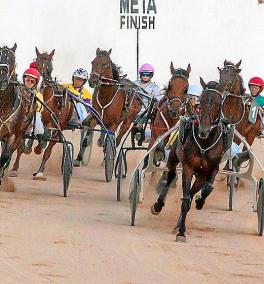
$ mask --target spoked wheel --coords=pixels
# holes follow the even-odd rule
[[[234,175],[230,175],[230,177],[229,175],[227,179],[228,193],[228,210],[231,211],[233,210],[234,194],[235,196],[236,186],[236,176]]]
[[[135,217],[136,213],[137,205],[139,202],[140,187],[139,174],[139,170],[137,169],[131,181],[131,188],[129,197],[131,210],[131,226],[134,226],[135,222]]]
[[[105,172],[106,181],[109,182],[111,182],[113,174],[114,166],[115,147],[114,138],[112,135],[106,135],[104,146]]]
[[[258,190],[258,199],[257,206],[258,224],[258,235],[261,236],[263,235],[264,221],[264,181],[262,177],[259,181]]]
[[[83,151],[83,155],[82,160],[81,162],[82,166],[87,166],[90,160],[92,149],[93,136],[94,132],[88,129],[88,130],[84,132],[83,140],[82,143],[82,147],[81,151]]]
[[[118,158],[117,175],[117,201],[121,201],[121,193],[123,181],[123,179],[125,176],[125,159],[123,151],[121,150]]]
[[[65,142],[63,144],[63,150],[62,163],[61,170],[62,168],[63,182],[63,187],[64,197],[67,197],[68,189],[72,172],[72,168],[73,152],[73,147],[71,143]]]

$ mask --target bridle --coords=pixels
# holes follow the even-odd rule
[[[7,70],[7,74],[8,74],[6,81],[8,85],[9,84],[12,78],[15,73],[15,66],[16,68],[15,59],[15,52],[12,50],[6,47],[3,47],[0,51],[0,70],[3,69]],[[10,65],[8,61],[10,58],[9,54],[7,53],[11,53],[14,58],[13,60],[14,60],[13,68],[14,69],[10,70]],[[1,63],[4,61],[6,61],[6,63]],[[1,83],[3,83],[2,81]]]
[[[224,91],[223,93],[223,97],[221,110],[221,114],[224,119],[223,108],[223,106],[225,102],[228,97],[233,97],[239,99],[241,99],[243,103],[243,111],[241,116],[238,121],[234,123],[229,123],[232,124],[234,126],[240,123],[242,120],[244,116],[245,112],[245,103],[246,103],[244,99],[248,97],[249,96],[243,95],[237,95],[233,93],[232,94],[233,88],[239,80],[239,75],[236,71],[238,69],[235,65],[229,64],[227,65],[225,65],[224,68],[219,69],[222,71],[226,70],[228,70],[228,67],[231,67],[235,69],[235,73],[236,73],[234,77],[233,75],[233,80],[229,80],[228,83],[230,84],[229,87],[229,91]],[[220,79],[220,87],[221,85],[221,77]]]
[[[169,97],[169,91],[168,89],[167,99],[166,101],[168,110],[170,114],[173,118],[176,118],[181,112],[184,109],[186,105],[187,98],[186,98],[183,100],[179,98],[174,97],[172,98]],[[171,78],[168,85],[170,86],[172,80],[176,79],[177,78],[182,78],[186,80],[187,81],[187,85],[186,92],[189,84],[188,83],[189,76],[185,75],[186,71],[182,69],[178,68],[177,70],[176,68]],[[173,108],[173,102],[176,102],[174,101],[178,101],[180,104],[178,108],[176,109]]]

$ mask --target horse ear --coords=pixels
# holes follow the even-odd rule
[[[219,71],[220,73],[221,71],[221,70],[218,66],[217,68]]]
[[[15,43],[13,47],[11,49],[14,53],[17,47],[17,44]]]
[[[37,57],[40,57],[40,53],[37,47],[35,47],[35,49]]]
[[[51,53],[49,55],[49,59],[51,60],[55,53],[55,49],[53,49]]]
[[[96,53],[97,56],[100,51],[100,48],[97,48]]]
[[[238,68],[239,68],[241,64],[242,60],[242,59],[235,65],[237,69]]]
[[[175,73],[175,69],[173,65],[173,64],[172,60],[170,66],[171,74],[173,75]]]
[[[189,64],[188,63],[187,71],[190,75],[191,69],[191,65]]]
[[[237,73],[240,73],[241,71],[241,69],[237,69]]]
[[[224,62],[224,66],[226,66],[228,62],[227,61],[226,59]]]
[[[109,57],[112,51],[112,47],[108,52]]]
[[[206,88],[206,84],[202,78],[201,76],[200,78],[200,83],[203,89],[205,90]]]

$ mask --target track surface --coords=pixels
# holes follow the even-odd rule
[[[91,163],[88,167],[74,169],[68,198],[62,198],[62,180],[59,175],[61,158],[58,146],[47,166],[48,181],[44,182],[33,181],[31,175],[38,166],[39,158],[34,155],[23,157],[19,177],[13,179],[16,189],[15,193],[1,192],[0,205],[0,283],[117,283],[121,284],[148,283],[264,283],[264,237],[256,236],[257,216],[252,210],[252,194],[248,183],[244,182],[235,196],[236,200],[234,212],[227,212],[227,195],[225,181],[215,183],[215,189],[202,211],[198,211],[192,208],[187,221],[187,243],[175,243],[175,236],[171,232],[179,213],[181,192],[179,186],[176,191],[170,192],[165,209],[160,216],[152,216],[149,209],[155,198],[151,185],[147,190],[144,203],[138,208],[135,228],[130,226],[130,211],[127,197],[129,177],[125,182],[125,189],[122,194],[122,203],[115,202],[115,181],[109,184],[104,183],[104,168],[100,165],[103,151],[94,146]],[[133,153],[128,156],[130,170],[134,167],[141,153]],[[264,147],[257,141],[254,147],[264,163],[263,151]],[[73,139],[77,147],[78,135],[69,133],[68,138]]]

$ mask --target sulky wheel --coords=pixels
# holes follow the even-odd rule
[[[68,187],[69,187],[70,179],[72,172],[72,165],[73,149],[72,144],[65,142],[63,143],[63,147],[62,166],[63,183],[63,187],[64,197],[67,197]]]
[[[113,137],[109,135],[107,135],[105,140],[104,147],[104,152],[105,158],[104,156],[105,162],[105,174],[106,180],[107,182],[111,182],[113,174],[114,166],[115,147],[115,145]]]
[[[118,158],[117,171],[117,201],[121,201],[121,194],[123,179],[125,176],[124,172],[125,170],[125,159],[123,151],[121,150]]]
[[[257,206],[258,224],[258,235],[261,236],[263,235],[264,219],[264,181],[262,177],[259,181],[258,188],[258,199]]]
[[[84,132],[84,137],[82,143],[82,147],[81,151],[83,151],[82,161],[81,162],[82,166],[87,166],[90,160],[92,149],[93,136],[94,132],[89,130],[85,131]]]
[[[131,188],[129,197],[131,210],[131,226],[134,226],[135,222],[135,217],[136,213],[137,205],[139,201],[140,188],[139,175],[139,170],[137,169],[134,174],[131,181]]]
[[[234,175],[230,175],[230,177],[229,175],[227,179],[228,195],[228,210],[231,211],[233,210],[233,205],[234,199],[236,188],[236,176]]]

